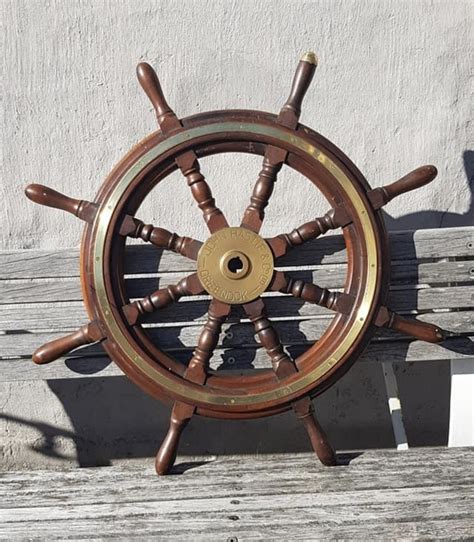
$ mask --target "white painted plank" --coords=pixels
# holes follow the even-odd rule
[[[403,416],[396,377],[393,368],[393,364],[390,362],[383,362],[382,367],[387,395],[387,399],[397,450],[408,450],[408,441],[403,420]]]
[[[450,410],[449,435],[448,444],[450,447],[463,446],[474,446],[474,357],[461,360],[451,360],[451,387]]]

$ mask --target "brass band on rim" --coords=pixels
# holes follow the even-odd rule
[[[117,343],[133,365],[143,374],[154,381],[161,387],[189,400],[208,405],[212,409],[223,405],[242,406],[249,406],[274,400],[284,399],[306,388],[321,377],[339,362],[351,347],[366,323],[376,291],[378,259],[376,235],[364,202],[343,170],[320,149],[297,135],[274,126],[242,122],[228,121],[199,126],[181,131],[159,143],[142,156],[127,170],[102,204],[96,219],[95,237],[93,241],[93,281],[102,318],[107,327],[107,334]],[[269,137],[291,145],[309,155],[323,165],[351,200],[363,230],[366,244],[367,264],[367,279],[366,286],[357,315],[347,333],[333,353],[314,369],[290,383],[282,382],[281,386],[269,391],[255,392],[250,391],[244,395],[232,395],[211,393],[204,388],[191,387],[187,383],[176,381],[165,372],[161,372],[147,362],[132,346],[127,340],[113,316],[112,308],[106,293],[103,258],[107,233],[115,208],[130,184],[145,167],[162,154],[184,143],[201,136],[232,132],[239,133],[245,132]]]

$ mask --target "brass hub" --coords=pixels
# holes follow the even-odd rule
[[[239,227],[229,227],[220,230],[210,236],[200,249],[197,261],[197,272],[202,285],[210,295],[219,300],[231,304],[242,304],[253,300],[266,290],[271,280],[273,273],[273,255],[267,243],[257,234],[245,228]]]

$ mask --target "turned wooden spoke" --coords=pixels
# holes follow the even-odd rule
[[[105,337],[96,321],[93,321],[81,327],[73,333],[63,337],[56,339],[45,344],[40,347],[33,353],[32,358],[36,364],[47,364],[57,359],[82,346],[103,340]]]
[[[286,159],[288,154],[286,150],[269,145],[266,149],[263,165],[253,191],[249,205],[245,211],[241,225],[258,233],[262,225],[265,214],[265,209],[273,192],[274,186],[277,179],[277,175]],[[277,121],[281,125],[294,130],[297,126],[301,111],[302,102],[312,80],[317,64],[316,56],[312,53],[306,53],[299,62],[295,73],[289,97],[280,111]]]
[[[183,237],[164,229],[147,224],[127,214],[120,228],[120,234],[127,237],[138,238],[151,243],[157,247],[173,251],[189,258],[193,260],[197,260],[198,253],[203,243],[188,237]]]
[[[355,299],[350,295],[343,292],[338,292],[330,290],[302,280],[291,278],[279,271],[275,271],[270,286],[271,290],[290,294],[297,298],[300,298],[306,302],[316,304],[331,310],[345,314],[349,314],[355,303]]]
[[[334,466],[337,464],[336,455],[323,429],[316,418],[313,405],[310,398],[306,396],[292,403],[293,410],[297,416],[301,421],[307,432],[314,451],[322,463],[327,466]]]
[[[278,380],[283,380],[298,372],[296,365],[294,362],[284,351],[277,333],[266,316],[265,311],[265,307],[262,298],[243,306],[246,312],[252,322],[263,346],[265,347],[272,361],[274,371]],[[315,452],[322,463],[328,466],[336,465],[336,457],[327,437],[317,419],[314,413],[313,406],[309,397],[305,396],[292,402],[292,407],[296,415],[300,419],[308,434],[312,446]]]
[[[222,212],[216,205],[210,188],[201,172],[197,156],[192,149],[176,157],[175,161],[187,181],[193,195],[203,213],[204,218],[211,233],[228,226],[227,222]],[[151,102],[155,110],[160,130],[166,134],[183,128],[181,122],[166,101],[157,75],[153,68],[147,63],[140,63],[137,67],[137,76],[141,85]]]
[[[192,383],[203,385],[206,380],[209,361],[218,343],[223,324],[230,312],[231,306],[214,299],[209,304],[207,321],[202,330],[196,348],[185,372],[184,378]],[[196,406],[178,401],[173,405],[168,432],[162,444],[157,453],[155,461],[155,467],[157,474],[162,475],[168,473],[175,461],[181,434],[195,412]]]
[[[169,286],[157,290],[151,294],[124,306],[123,310],[129,324],[132,325],[136,324],[143,315],[152,313],[157,310],[162,309],[178,301],[181,297],[186,296],[198,295],[204,292],[203,288],[196,273],[195,273],[183,279],[178,284]]]
[[[447,337],[448,333],[437,326],[429,323],[423,322],[413,319],[407,319],[397,314],[383,305],[379,310],[374,322],[377,327],[384,327],[394,330],[422,341],[433,343],[438,343],[443,341]]]
[[[395,182],[389,185],[371,190],[367,193],[372,206],[376,211],[394,198],[409,191],[419,188],[433,181],[437,174],[437,170],[435,166],[431,165],[426,165],[416,169]]]
[[[294,364],[292,360],[284,350],[277,332],[266,315],[265,306],[262,299],[258,298],[257,300],[243,305],[245,312],[253,324],[257,335],[261,343],[267,351],[272,363],[273,369],[277,375],[281,376],[293,373]]]
[[[69,197],[41,184],[31,184],[26,187],[25,192],[26,196],[35,203],[69,212],[80,219],[90,223],[94,220],[98,207],[95,203],[83,200],[74,199]]]
[[[315,239],[331,230],[345,226],[350,223],[350,219],[344,209],[338,207],[329,211],[324,215],[313,220],[303,224],[289,233],[285,234],[281,234],[275,237],[266,240],[273,252],[274,258],[280,257],[287,253],[290,249],[294,248],[308,241]]]
[[[190,187],[192,194],[203,214],[204,219],[211,233],[228,226],[227,220],[220,209],[216,205],[209,186],[200,170],[200,166],[196,155],[194,151],[189,151],[176,157],[176,162],[184,176],[186,177],[189,188]]]
[[[263,222],[265,214],[264,210],[268,206],[269,200],[273,192],[278,173],[281,169],[284,161],[287,155],[287,151],[271,146],[267,146],[262,167],[252,193],[249,204],[244,213],[241,225],[258,233]]]
[[[206,372],[209,366],[209,362],[218,343],[222,327],[230,312],[231,306],[214,299],[209,304],[208,314],[208,318],[202,330],[192,357],[185,373],[185,378],[196,383],[204,383],[206,378]]]

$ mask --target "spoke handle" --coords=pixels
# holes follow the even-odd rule
[[[438,343],[443,341],[445,337],[443,332],[439,327],[429,323],[413,320],[406,319],[394,313],[390,328],[399,332],[414,337],[419,340],[432,343]]]
[[[69,197],[49,187],[39,184],[31,184],[26,187],[25,192],[26,196],[32,201],[41,205],[62,210],[72,214],[85,221],[91,222],[95,215],[97,207],[94,203]]]
[[[293,80],[289,96],[283,107],[283,111],[288,110],[290,111],[299,118],[304,97],[312,81],[317,65],[317,59],[315,54],[311,52],[307,52],[301,59],[298,64]]]
[[[313,448],[321,462],[326,466],[335,466],[337,463],[335,453],[330,445],[326,435],[318,421],[314,416],[312,410],[300,419],[306,430]]]
[[[425,165],[414,170],[392,184],[382,187],[377,188],[368,192],[368,195],[373,207],[377,209],[381,207],[396,197],[409,191],[417,189],[426,185],[433,181],[437,175],[437,170],[435,166],[431,165]]]
[[[230,306],[217,301],[213,300],[210,305],[208,312],[208,318],[202,330],[198,340],[197,345],[190,362],[186,374],[189,379],[195,382],[199,380],[205,380],[206,371],[210,360],[218,343],[222,327],[230,312]]]
[[[146,62],[138,63],[137,70],[137,77],[140,84],[150,100],[156,112],[156,113],[160,126],[166,117],[175,117],[174,113],[168,104],[165,98],[157,75],[154,69]]]
[[[176,302],[184,295],[188,294],[183,285],[183,281],[182,281],[176,285],[170,285],[164,288],[159,289],[150,294],[123,307],[124,314],[127,320],[130,325],[135,325],[142,316],[146,314],[150,314],[158,310],[163,309]]]
[[[42,365],[50,363],[65,355],[79,347],[88,344],[101,340],[103,336],[96,323],[92,322],[83,326],[73,333],[46,343],[37,349],[32,356],[34,363]]]
[[[155,469],[158,475],[163,475],[168,473],[175,462],[179,443],[180,437],[184,429],[189,422],[189,418],[182,419],[174,415],[173,413],[170,420],[170,425],[166,436],[156,456],[155,463]]]
[[[375,320],[375,324],[379,327],[385,327],[415,338],[422,341],[433,343],[440,343],[448,336],[447,332],[432,324],[412,319],[407,319],[391,311],[386,307],[382,306],[379,310],[378,314]]]

